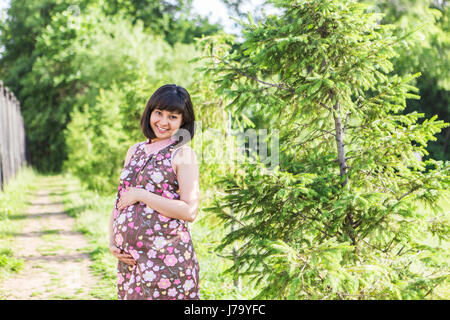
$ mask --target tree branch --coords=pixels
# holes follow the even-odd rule
[[[281,89],[286,90],[292,93],[296,92],[292,89],[287,87],[281,86],[283,85],[275,84],[271,83],[260,80],[255,77],[249,75],[234,67],[229,63],[217,56],[213,55],[212,55],[208,57],[213,58],[214,58],[229,66],[230,66],[231,69],[240,74],[250,79],[265,85],[269,87],[275,87]]]

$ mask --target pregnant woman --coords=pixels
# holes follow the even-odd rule
[[[192,241],[188,224],[197,218],[199,198],[199,171],[195,152],[185,144],[193,137],[195,117],[189,93],[182,87],[175,85],[164,85],[154,92],[149,100],[141,118],[141,127],[148,140],[133,145],[128,151],[121,176],[115,206],[110,217],[110,251],[118,260],[117,286],[119,299],[199,299],[199,265]]]

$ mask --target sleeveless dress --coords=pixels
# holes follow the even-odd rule
[[[144,188],[148,191],[160,196],[171,199],[180,199],[177,177],[172,167],[171,155],[176,141],[166,146],[153,154],[147,154],[145,147],[146,141],[138,143],[134,153],[129,162],[122,170],[115,204],[113,228],[115,245],[123,252],[130,254],[137,262],[134,267],[119,261],[117,268],[117,281],[118,299],[151,299],[171,300],[182,299],[199,300],[199,266],[187,222],[183,220],[166,217],[142,202],[138,202],[119,211],[117,207],[118,200],[126,187]]]

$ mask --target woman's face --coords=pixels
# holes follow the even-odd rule
[[[181,127],[182,121],[182,113],[171,112],[166,110],[162,110],[155,108],[152,112],[150,118],[150,125],[152,129],[156,136],[156,139],[152,139],[157,141],[169,138]]]

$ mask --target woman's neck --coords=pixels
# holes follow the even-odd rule
[[[176,140],[172,137],[168,137],[170,138],[159,138],[149,139],[147,140],[147,144],[161,143],[165,142],[174,141]]]

